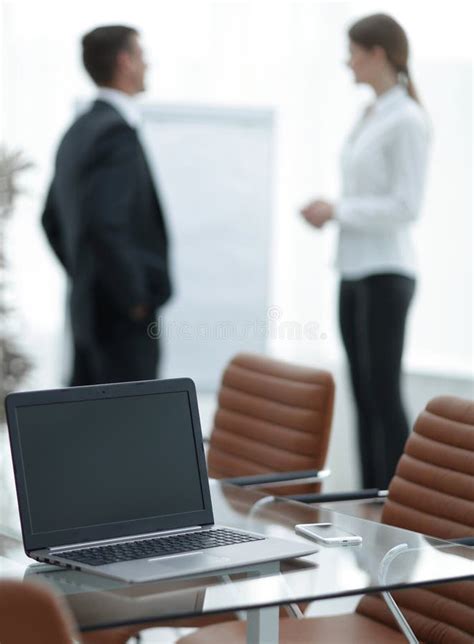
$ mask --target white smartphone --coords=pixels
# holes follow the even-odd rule
[[[320,543],[327,546],[342,546],[357,545],[362,543],[362,537],[338,527],[330,523],[319,523],[315,524],[299,524],[295,526],[295,531]]]

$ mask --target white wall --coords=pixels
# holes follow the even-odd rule
[[[290,359],[329,365],[340,362],[342,356],[336,320],[336,276],[332,268],[334,230],[312,231],[298,218],[297,209],[306,199],[319,194],[336,197],[338,188],[338,152],[348,128],[370,94],[363,88],[355,88],[343,63],[346,57],[345,29],[353,18],[375,10],[390,11],[403,22],[413,40],[414,74],[433,123],[435,135],[429,185],[423,215],[416,234],[420,255],[420,282],[412,313],[406,362],[411,370],[473,374],[472,204],[472,63],[469,2],[443,3],[424,9],[422,3],[324,2],[290,0],[214,1],[209,0],[110,2],[59,3],[48,0],[40,3],[3,0],[3,27],[4,89],[3,116],[7,143],[24,149],[37,166],[23,181],[30,193],[21,199],[9,237],[9,251],[14,267],[14,280],[22,322],[21,334],[34,352],[42,348],[45,359],[58,349],[62,331],[63,279],[39,231],[38,216],[57,140],[72,115],[73,101],[91,94],[91,87],[80,68],[78,40],[83,31],[104,22],[128,22],[142,29],[150,63],[148,100],[239,106],[274,107],[277,111],[276,202],[271,302],[281,310],[281,321],[318,322],[321,333],[312,341],[276,337],[269,340],[272,351]],[[51,371],[42,384],[52,384],[61,365],[50,359]]]
[[[4,7],[1,1],[0,3],[0,142],[4,142],[3,141],[5,135],[4,128],[5,97],[5,82],[4,75],[5,61],[2,50],[1,45],[4,40]]]

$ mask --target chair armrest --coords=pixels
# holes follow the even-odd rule
[[[449,540],[453,543],[461,545],[474,546],[474,536],[470,536],[472,537],[467,537],[451,539]]]
[[[367,499],[385,498],[388,494],[388,490],[370,489],[364,489],[348,492],[337,492],[331,493],[311,494],[289,495],[285,496],[286,499],[293,500],[309,504],[313,503],[317,504],[321,503],[358,500]]]
[[[239,486],[258,486],[265,485],[265,486],[282,484],[293,485],[305,483],[319,482],[326,478],[330,475],[330,470],[325,469],[323,470],[309,470],[293,471],[244,476],[221,479],[224,482]]]

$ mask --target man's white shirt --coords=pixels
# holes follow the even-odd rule
[[[96,99],[102,100],[113,106],[130,126],[134,128],[138,128],[141,122],[141,115],[140,110],[135,98],[119,90],[103,87],[99,89]]]

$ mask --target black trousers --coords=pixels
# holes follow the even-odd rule
[[[407,314],[415,289],[415,280],[399,274],[379,274],[356,280],[342,280],[340,284],[339,307],[339,320],[342,337],[349,363],[352,387],[357,413],[358,438],[363,487],[386,489],[392,477],[408,436],[409,428],[401,397],[400,382],[402,357]]]
[[[70,382],[71,386],[155,379],[157,374],[160,350],[159,341],[155,334],[149,330],[153,328],[154,316],[137,322],[124,317],[110,316],[101,311],[100,323],[96,325],[96,334],[87,344],[74,342],[73,368]]]

